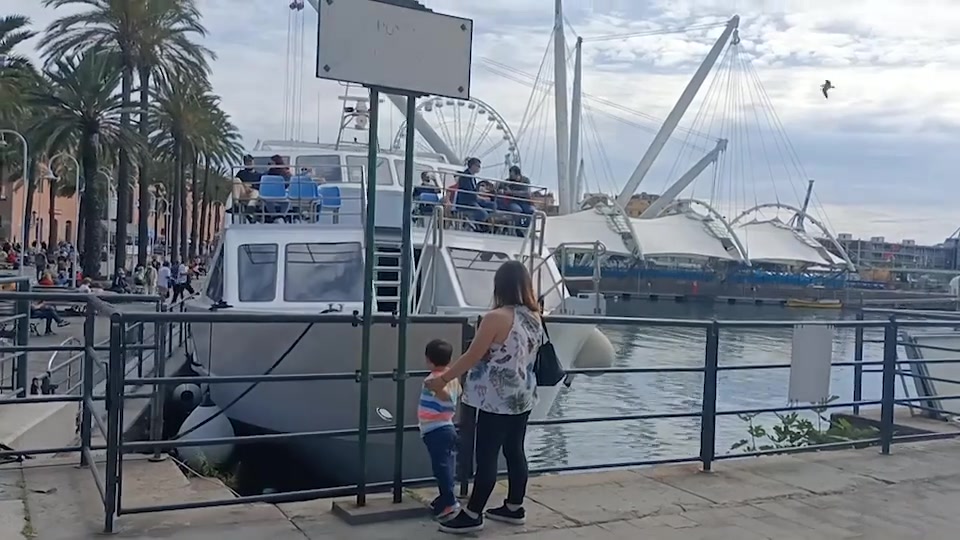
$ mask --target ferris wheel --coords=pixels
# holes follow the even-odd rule
[[[496,170],[504,175],[510,166],[521,165],[520,149],[515,136],[502,116],[491,106],[475,97],[465,100],[436,97],[422,99],[416,109],[423,120],[429,124],[452,150],[463,159],[474,157],[481,159],[487,171]],[[392,147],[396,150],[403,150],[405,143],[405,122],[395,136]],[[415,150],[423,152],[436,152],[418,133],[415,143]]]

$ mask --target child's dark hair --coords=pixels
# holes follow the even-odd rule
[[[432,364],[439,367],[444,367],[450,364],[453,352],[453,348],[451,344],[441,339],[434,339],[427,344],[425,350],[425,355],[427,359]]]

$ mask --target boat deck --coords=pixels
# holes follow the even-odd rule
[[[515,535],[518,540],[621,539],[651,538],[661,540],[849,539],[955,538],[960,522],[960,444],[957,440],[895,445],[890,456],[881,456],[876,448],[736,460],[716,464],[714,473],[700,473],[696,465],[669,466],[630,470],[545,476],[530,479],[527,524],[519,528],[489,522],[479,538],[507,538]],[[129,540],[155,538],[203,540],[328,540],[350,538],[377,540],[452,538],[439,532],[428,519],[414,519],[351,527],[332,514],[330,500],[274,505],[262,504],[123,517],[118,520],[118,533]],[[102,509],[95,503],[94,486],[89,472],[75,468],[75,461],[36,459],[23,466],[1,468],[2,485],[22,487],[0,490],[0,516],[11,531],[22,530],[45,540],[92,538],[102,527]],[[210,480],[185,479],[170,461],[154,463],[133,459],[124,466],[124,500],[132,504],[223,497],[223,489]],[[379,496],[368,500],[373,507],[391,505]],[[505,489],[501,484],[491,502],[498,503]],[[431,495],[429,491],[409,494],[408,500]]]

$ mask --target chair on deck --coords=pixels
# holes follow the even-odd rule
[[[261,177],[259,194],[265,219],[263,220],[269,222],[278,217],[285,218],[290,209],[290,203],[288,197],[286,186],[286,182],[283,176],[275,175],[265,175]]]
[[[302,219],[310,215],[317,204],[319,204],[320,198],[319,186],[310,176],[296,176],[291,179],[290,184],[287,190],[287,196],[291,206],[291,211],[297,216]]]
[[[329,210],[332,215],[332,224],[339,224],[339,213],[342,202],[341,191],[339,186],[331,185],[319,185],[319,196],[320,200],[317,209],[317,220],[325,211]]]

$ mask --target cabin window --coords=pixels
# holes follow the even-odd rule
[[[223,301],[223,252],[221,250],[217,257],[209,276],[206,290],[206,294],[214,303]]]
[[[366,169],[367,159],[365,156],[347,156],[348,174],[352,183],[360,183]],[[378,185],[393,185],[394,183],[390,166],[387,158],[379,158],[376,172]]]
[[[275,300],[278,268],[278,246],[274,244],[244,244],[239,247],[237,272],[238,282],[238,297],[240,302],[269,302]]]
[[[423,172],[434,172],[433,168],[426,165],[422,165],[418,163],[414,163],[414,186],[419,185],[420,183],[420,177]],[[401,179],[400,183],[403,184],[405,180],[405,160],[395,160],[395,164],[397,172],[397,178]],[[440,178],[436,177],[435,179],[439,184]]]
[[[254,157],[254,164],[257,170],[262,172],[266,172],[270,168],[276,165],[272,161],[270,156],[261,156],[257,157]],[[290,157],[286,155],[281,155],[283,162],[288,165],[290,164]]]
[[[287,244],[286,249],[284,288],[284,300],[290,302],[363,302],[363,262],[361,244],[357,242],[345,242],[343,243],[297,243]]]
[[[340,155],[301,155],[296,158],[296,163],[297,171],[301,171],[301,169],[308,169],[305,173],[315,179],[323,179],[325,183],[342,183],[343,179],[340,159]]]
[[[453,248],[449,248],[448,251],[451,257],[457,278],[460,284],[464,299],[469,306],[480,306],[487,307],[492,306],[493,301],[494,275],[501,265],[511,259],[508,255],[499,252],[481,251]]]

